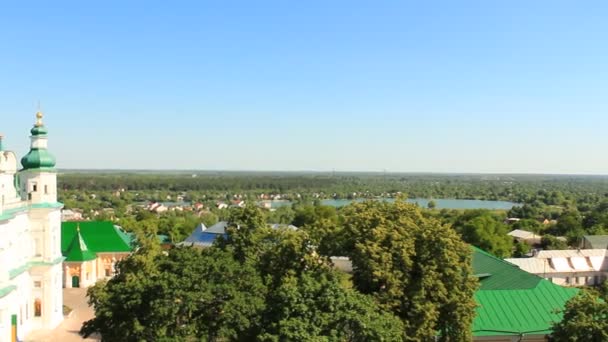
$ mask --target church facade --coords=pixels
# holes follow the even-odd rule
[[[21,167],[18,167],[17,158],[14,152],[6,150],[0,136],[0,237],[0,317],[0,341],[12,341],[23,340],[30,331],[40,329],[52,329],[61,323],[63,319],[62,270],[63,257],[61,251],[61,209],[63,205],[57,201],[57,193],[55,159],[47,149],[48,131],[44,125],[42,113],[38,112],[36,122],[31,131],[31,143],[30,150],[20,161]]]

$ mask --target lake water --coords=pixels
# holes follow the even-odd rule
[[[506,201],[464,200],[466,199],[432,199],[436,204],[436,209],[478,209],[501,210],[508,210],[520,204]],[[320,202],[324,205],[338,207],[345,206],[355,201],[360,202],[367,200],[365,199],[357,199],[353,200],[343,199],[327,199]],[[293,202],[285,200],[278,200],[274,201],[270,201],[272,209],[284,206],[290,206]],[[411,203],[415,203],[424,208],[428,206],[429,199],[408,199],[407,202]],[[389,202],[393,202],[396,200],[392,198],[382,199]]]

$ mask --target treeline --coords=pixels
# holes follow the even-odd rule
[[[514,201],[520,203],[532,203],[539,201],[547,205],[559,205],[576,200],[593,202],[608,192],[608,177],[574,176],[552,176],[510,175],[498,176],[476,175],[388,174],[323,174],[319,173],[301,174],[277,173],[262,174],[258,173],[168,174],[108,173],[61,173],[58,179],[60,191],[78,190],[83,191],[115,191],[121,189],[132,191],[212,192],[267,194],[321,193],[323,196],[339,198],[378,196],[400,192],[404,193],[411,198],[446,198]]]

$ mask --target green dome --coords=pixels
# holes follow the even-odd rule
[[[45,126],[34,126],[30,131],[33,136],[45,135],[48,134],[48,131]]]
[[[52,168],[56,165],[55,157],[51,154],[45,149],[36,149],[34,148],[29,151],[30,152],[21,159],[21,163],[24,169]]]

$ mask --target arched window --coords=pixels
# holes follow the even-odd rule
[[[42,315],[41,304],[41,300],[38,298],[36,298],[34,304],[34,316],[37,317],[41,317]]]

